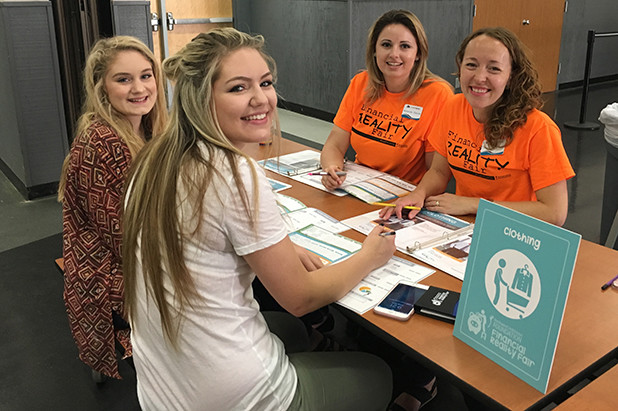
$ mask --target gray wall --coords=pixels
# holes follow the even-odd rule
[[[349,30],[348,5],[346,1],[301,1],[279,0],[247,0],[234,2],[234,14],[235,26],[241,30],[265,35],[267,43],[267,49],[277,62],[278,72],[278,91],[282,98],[291,102],[331,112],[336,109],[349,81]]]
[[[335,113],[351,77],[364,66],[364,54],[367,32],[372,22],[385,11],[394,8],[410,9],[420,18],[427,32],[430,49],[429,68],[454,84],[454,77],[450,74],[455,70],[454,57],[459,43],[472,29],[472,11],[474,0],[410,0],[406,1],[330,0],[233,0],[235,27],[243,31],[264,34],[268,49],[277,62],[279,69],[278,90],[284,99],[293,103],[331,113]],[[559,85],[583,80],[587,30],[593,29],[599,32],[618,32],[618,0],[569,0],[567,12],[564,16],[560,57],[561,71],[558,77]],[[618,37],[596,38],[592,69],[592,78],[618,75]]]
[[[582,81],[584,73],[587,44],[587,30],[594,30],[598,32],[618,32],[618,0],[569,0],[567,12],[564,17],[560,55],[561,69],[558,79],[559,84]],[[591,78],[614,76],[618,74],[618,37],[595,38],[594,50],[591,68]]]
[[[458,43],[451,40],[463,38],[471,26],[472,0],[360,1],[246,0],[235,0],[233,4],[235,27],[243,31],[263,34],[267,42],[267,48],[277,62],[279,73],[278,90],[283,99],[293,103],[331,113],[335,113],[352,76],[364,67],[364,53],[368,29],[375,19],[388,10],[395,8],[404,8],[413,11],[423,23],[428,35],[430,51],[429,68],[454,84],[454,78],[450,75],[455,69],[453,57]],[[446,26],[443,21],[455,22]]]
[[[429,0],[395,1],[376,1],[358,0],[349,2],[354,23],[351,27],[351,37],[352,41],[351,54],[351,76],[365,67],[365,54],[367,34],[372,23],[385,12],[392,9],[408,9],[418,16],[425,29],[429,44],[429,58],[428,63],[430,70],[439,75],[454,85],[455,79],[452,74],[456,69],[454,58],[459,42],[452,39],[463,39],[468,33],[472,24],[472,0]],[[453,23],[443,24],[447,21]]]

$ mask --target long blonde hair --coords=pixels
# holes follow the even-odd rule
[[[375,55],[377,41],[381,33],[385,27],[394,24],[400,24],[406,27],[413,35],[417,44],[417,61],[415,61],[408,80],[408,89],[403,98],[407,98],[413,95],[423,84],[425,80],[446,81],[429,70],[427,66],[428,53],[429,49],[427,37],[423,26],[417,16],[411,12],[406,10],[390,10],[385,13],[375,21],[369,31],[366,47],[366,53],[365,58],[367,71],[369,75],[369,79],[365,93],[365,98],[368,103],[372,103],[379,99],[384,93],[386,89],[385,80],[383,74],[378,67]]]
[[[274,78],[276,74],[274,61],[263,52],[264,41],[262,36],[251,36],[231,28],[223,28],[200,34],[175,55],[165,60],[163,66],[165,73],[175,84],[169,123],[162,135],[158,137],[139,154],[129,178],[131,182],[123,220],[123,255],[125,283],[125,302],[129,318],[133,317],[136,307],[136,285],[143,280],[148,297],[152,296],[160,314],[163,333],[172,345],[176,347],[180,323],[173,311],[183,312],[196,296],[195,284],[186,266],[183,253],[183,235],[193,235],[199,231],[200,216],[205,212],[202,200],[215,175],[219,175],[216,165],[216,153],[222,153],[229,164],[244,207],[250,220],[255,224],[256,195],[249,199],[238,169],[239,159],[248,157],[233,145],[223,132],[218,122],[213,97],[213,85],[220,75],[222,60],[231,53],[242,48],[256,49],[265,59]],[[189,205],[198,222],[191,233],[183,232],[178,213],[177,185],[180,181],[187,188]],[[164,282],[167,277],[174,288],[174,305],[165,300]],[[250,160],[253,186],[257,185],[257,174]],[[138,278],[137,267],[141,263],[142,275]],[[138,246],[142,254],[139,262],[137,256]],[[281,135],[277,127],[274,134]],[[206,155],[200,150],[205,147]]]
[[[152,110],[142,118],[142,124],[147,138],[162,131],[167,121],[167,110],[165,96],[165,90],[161,66],[150,49],[138,39],[130,36],[116,36],[97,41],[91,50],[86,61],[83,74],[83,85],[85,98],[82,108],[82,113],[78,119],[75,136],[80,136],[96,121],[102,121],[114,129],[120,138],[128,147],[132,156],[136,155],[144,145],[145,141],[137,135],[128,119],[111,105],[105,85],[105,77],[111,65],[115,60],[118,54],[123,51],[136,51],[142,54],[151,64],[157,87],[157,97]],[[58,192],[58,200],[63,202],[70,159],[70,152],[65,159],[63,164]]]

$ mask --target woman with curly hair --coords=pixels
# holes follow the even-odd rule
[[[563,146],[559,128],[548,116],[539,110],[542,106],[541,89],[537,73],[522,42],[510,31],[503,27],[480,29],[469,35],[462,43],[456,57],[462,92],[447,102],[428,140],[436,150],[430,169],[413,192],[398,201],[396,209],[383,209],[380,216],[387,218],[394,212],[401,217],[402,207],[406,205],[422,206],[430,210],[456,215],[475,214],[478,208],[479,198],[483,198],[557,225],[563,225],[568,212],[566,180],[575,176]],[[456,180],[456,194],[443,193],[452,175]]]

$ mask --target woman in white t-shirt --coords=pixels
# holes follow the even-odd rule
[[[145,409],[181,410],[307,410],[386,409],[392,394],[392,373],[384,361],[370,354],[346,352],[295,352],[309,345],[303,324],[287,313],[276,313],[266,321],[252,294],[251,284],[256,274],[271,294],[290,313],[299,316],[339,299],[372,270],[387,262],[395,250],[393,237],[377,235],[384,229],[378,226],[367,238],[360,252],[335,267],[327,266],[308,273],[286,232],[269,183],[255,161],[242,151],[249,145],[271,139],[276,123],[275,63],[263,52],[263,38],[226,28],[199,35],[174,56],[164,61],[164,71],[175,84],[169,127],[137,157],[130,178],[124,221],[125,296],[131,324],[140,405]]]

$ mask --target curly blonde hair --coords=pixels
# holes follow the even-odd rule
[[[511,75],[504,92],[492,109],[488,120],[484,125],[485,138],[490,148],[508,144],[512,141],[515,130],[527,122],[527,113],[534,109],[539,109],[544,105],[541,97],[542,93],[537,71],[529,56],[528,49],[517,37],[514,33],[504,27],[489,27],[477,30],[471,34],[462,42],[456,55],[456,62],[458,69],[458,73],[461,73],[461,66],[467,45],[475,38],[484,35],[499,41],[508,49],[511,60]]]

